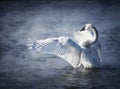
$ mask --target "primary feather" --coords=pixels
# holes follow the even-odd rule
[[[80,61],[81,63],[80,58],[80,54],[82,50],[81,50],[80,46],[70,39],[66,37],[65,37],[61,36],[63,37],[54,38],[50,38],[43,40],[39,40],[32,43],[33,45],[30,46],[30,44],[27,45],[32,49],[34,49],[42,53],[49,54],[53,54],[62,58],[72,65],[74,67],[79,67]]]

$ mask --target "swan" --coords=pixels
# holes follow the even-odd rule
[[[33,49],[41,53],[48,54],[52,54],[57,56],[65,60],[66,61],[75,68],[83,67],[84,68],[92,68],[101,67],[101,65],[102,61],[100,57],[101,45],[98,39],[98,32],[96,28],[91,24],[86,24],[82,29],[76,32],[73,32],[73,39],[71,39],[67,37],[63,36],[51,38],[44,39],[42,40],[38,40],[34,41],[30,39],[27,39],[31,42],[27,45],[29,49]]]

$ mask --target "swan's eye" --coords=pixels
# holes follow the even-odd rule
[[[84,31],[85,29],[85,25],[84,27],[79,31]]]

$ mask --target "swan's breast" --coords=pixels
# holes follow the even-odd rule
[[[89,45],[92,40],[92,35],[88,32],[90,31],[82,31],[80,32],[79,30],[78,32],[74,32],[74,38],[78,43],[81,47],[86,47],[84,46]]]

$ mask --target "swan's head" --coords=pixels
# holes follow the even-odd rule
[[[87,24],[79,31],[89,30],[94,28],[95,27],[91,24]]]

